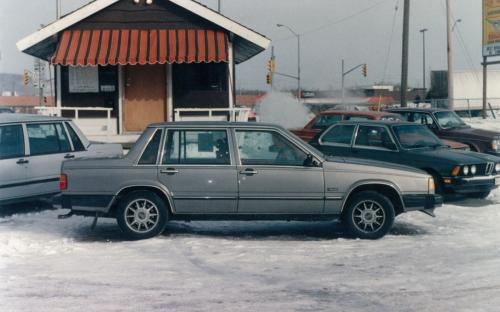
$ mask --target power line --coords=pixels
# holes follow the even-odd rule
[[[391,30],[389,42],[389,45],[385,61],[383,75],[382,82],[385,83],[385,81],[387,73],[389,61],[392,50],[392,46],[395,28],[396,21],[397,15],[399,8],[399,0],[396,0],[394,16],[393,17],[392,25]]]
[[[320,26],[313,28],[312,28],[301,33],[300,34],[301,36],[316,32],[332,26],[337,25],[359,16],[371,10],[376,8],[381,5],[392,0],[382,0],[370,6],[352,14],[335,21],[331,23],[324,24]],[[296,37],[294,36],[288,36],[280,39],[274,40],[272,41],[276,42],[285,41]]]

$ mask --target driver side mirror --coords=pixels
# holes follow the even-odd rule
[[[306,158],[303,163],[303,166],[308,167],[318,167],[319,165],[319,164],[314,158],[311,154],[308,154]]]

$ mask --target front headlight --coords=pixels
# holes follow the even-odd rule
[[[491,144],[491,146],[492,150],[497,151],[500,149],[500,140],[493,140]]]
[[[466,177],[469,173],[469,167],[468,166],[464,166],[463,169],[463,173]]]
[[[473,164],[470,168],[470,171],[472,175],[475,175],[477,172],[477,167],[474,165]]]
[[[428,193],[430,194],[434,194],[435,192],[435,182],[433,178],[431,176],[428,180]]]
[[[497,163],[495,166],[495,172],[500,172],[500,163]]]

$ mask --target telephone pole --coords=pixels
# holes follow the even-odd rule
[[[448,109],[454,110],[454,93],[453,70],[453,64],[452,41],[452,23],[453,21],[451,11],[451,0],[446,0],[447,20],[447,46],[448,66],[448,70],[447,74],[448,78]]]
[[[410,0],[404,0],[404,13],[403,28],[403,32],[402,63],[401,88],[401,107],[407,107],[407,100],[408,78],[408,68],[409,46],[409,30],[410,8]]]

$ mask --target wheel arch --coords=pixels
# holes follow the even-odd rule
[[[116,194],[110,206],[109,213],[110,215],[114,215],[118,205],[119,200],[126,195],[132,192],[137,191],[149,191],[154,193],[164,200],[167,205],[167,210],[168,208],[170,214],[174,213],[175,209],[173,205],[173,201],[169,191],[159,186],[155,185],[130,185],[121,188]]]
[[[343,214],[347,205],[352,197],[361,192],[366,191],[374,191],[382,194],[388,198],[392,203],[394,207],[396,216],[397,215],[404,213],[405,209],[404,202],[400,191],[398,187],[392,183],[387,181],[366,181],[357,184],[351,187],[343,201],[342,205],[341,214]]]

